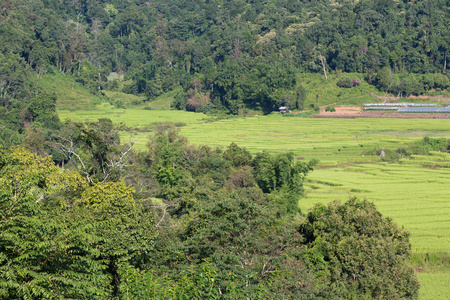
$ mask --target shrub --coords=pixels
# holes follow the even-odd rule
[[[434,75],[434,86],[437,88],[445,89],[450,86],[450,82],[448,77],[442,74],[438,74],[440,73]]]
[[[339,87],[350,88],[352,87],[352,82],[349,78],[345,77],[344,77],[340,79],[337,84]]]
[[[353,78],[351,82],[351,87],[353,87],[357,85],[359,85],[357,86],[361,85],[361,80],[357,78]]]
[[[337,84],[339,87],[350,88],[351,88],[357,85],[361,85],[361,80],[357,78],[350,79],[346,77],[342,77],[338,82]]]

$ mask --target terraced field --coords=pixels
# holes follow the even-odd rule
[[[450,168],[450,153],[430,152],[429,155],[412,155],[411,158],[404,158],[400,159],[400,163],[406,164],[419,165],[425,167],[438,168],[436,167]]]
[[[434,169],[424,168],[413,165],[378,163],[358,164],[346,167],[314,170],[308,177],[308,181],[306,185],[307,197],[300,201],[300,206],[303,210],[307,210],[315,203],[320,202],[325,203],[335,199],[344,200],[352,196],[363,198],[373,201],[384,215],[392,217],[396,222],[404,226],[411,234],[411,240],[414,251],[422,252],[429,251],[448,251],[450,247],[450,208],[448,196],[450,177],[450,168]]]

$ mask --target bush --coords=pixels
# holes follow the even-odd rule
[[[445,89],[450,86],[450,82],[448,77],[442,74],[438,74],[440,73],[434,75],[434,86],[437,88]]]
[[[352,82],[349,78],[345,77],[344,77],[340,79],[337,84],[339,87],[350,88],[352,87]]]
[[[357,78],[353,78],[352,80],[348,79],[350,78],[344,77],[340,79],[337,84],[339,87],[350,88],[351,88],[357,85],[361,85],[361,80]]]
[[[411,77],[404,77],[398,84],[396,88],[396,91],[405,96],[413,95],[417,95],[424,90],[423,84],[416,80],[415,78]]]
[[[361,80],[357,78],[353,78],[351,82],[351,87],[353,87],[357,85],[360,86],[361,84]]]
[[[424,155],[428,155],[430,151],[449,152],[450,150],[450,139],[442,138],[436,138],[424,137],[423,139],[412,144],[410,147],[411,152],[414,154]]]

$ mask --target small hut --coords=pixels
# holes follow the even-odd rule
[[[292,112],[290,107],[288,106],[282,106],[278,108],[280,109],[279,110],[281,114],[290,113]]]

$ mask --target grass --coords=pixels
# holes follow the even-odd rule
[[[206,115],[180,111],[164,110],[158,111],[134,109],[125,109],[123,108],[119,109],[107,103],[100,104],[102,105],[97,105],[95,110],[89,111],[81,111],[59,110],[58,113],[61,120],[65,120],[70,119],[74,121],[95,121],[101,118],[109,118],[115,123],[122,123],[130,127],[135,127],[144,128],[150,124],[165,123],[171,122],[172,123],[181,123],[194,125],[204,121],[208,118]]]
[[[176,95],[181,90],[181,86],[161,95],[153,101],[146,102],[146,96],[138,96],[117,91],[113,91],[103,90],[104,95],[99,94],[93,95],[88,88],[79,83],[74,81],[72,76],[60,73],[54,70],[55,74],[47,74],[37,81],[38,85],[44,90],[56,94],[57,98],[57,109],[62,110],[77,111],[96,110],[98,105],[109,103],[117,107],[122,108],[148,109],[153,110],[168,110]],[[122,88],[126,84],[130,84],[132,81],[125,81],[121,80],[118,87]]]
[[[414,253],[410,261],[416,266],[416,273],[421,283],[420,295],[419,299],[424,300],[447,299],[450,292],[450,285],[448,284],[450,281],[450,255],[449,251],[444,253]]]
[[[138,96],[130,94],[126,94],[122,92],[114,91],[104,91],[105,95],[109,98],[109,101],[117,107],[124,108],[129,108],[151,110],[170,110],[170,105],[173,101],[178,92],[182,90],[181,86],[161,95],[157,98],[152,101],[147,101],[147,97],[143,96]]]
[[[421,165],[424,167],[438,168],[439,167],[450,168],[450,154],[447,153],[431,152],[430,151],[429,155],[413,155],[412,154],[410,158],[404,158],[399,161],[403,163],[404,164],[408,164]]]
[[[57,109],[66,109],[74,111],[83,110],[94,110],[96,105],[100,104],[104,100],[100,96],[92,95],[88,89],[78,82],[74,82],[72,77],[57,72],[54,74],[48,74],[39,79],[38,84],[45,90],[56,94],[57,98]]]
[[[298,74],[297,79],[298,82],[306,88],[307,95],[304,107],[308,109],[311,104],[321,106],[332,104],[339,105],[360,105],[369,102],[375,102],[375,101],[371,94],[377,94],[381,93],[372,85],[369,85],[363,78],[362,74],[354,73],[339,73],[328,74],[328,79],[326,80],[322,73],[310,74],[302,73]],[[343,76],[351,79],[358,78],[361,80],[361,85],[350,88],[344,88],[337,86],[337,83]]]
[[[109,98],[110,102],[116,106],[117,107],[125,108],[126,107],[133,107],[138,108],[139,105],[142,105],[146,98],[145,96],[138,96],[130,94],[126,94],[122,92],[112,91],[104,91],[105,95]]]
[[[180,86],[170,91],[159,96],[159,97],[152,101],[146,104],[146,107],[156,110],[166,110],[170,109],[170,105],[173,101],[178,92],[182,91],[182,87]]]
[[[350,162],[369,162],[377,157],[366,155],[374,149],[394,149],[425,136],[450,136],[450,120],[416,120],[384,119],[323,119],[287,118],[276,115],[267,116],[229,119],[225,119],[213,122],[190,125],[183,128],[182,133],[193,143],[224,147],[233,142],[245,147],[253,153],[264,150],[279,153],[285,151],[292,151],[298,156],[307,159],[318,158],[323,165],[337,165]]]
[[[412,234],[410,238],[414,251],[428,251],[432,252],[450,250],[450,207],[448,203],[448,182],[450,182],[450,169],[430,169],[408,165],[381,163],[351,165],[347,167],[336,168],[316,169],[308,175],[308,181],[305,185],[307,197],[300,201],[300,208],[305,212],[317,202],[326,203],[335,199],[343,201],[353,196],[367,199],[374,202],[383,215],[391,217],[394,221],[403,226]]]
[[[180,127],[188,124],[193,125],[201,123],[209,119],[206,115],[180,111],[166,110],[153,110],[131,109],[119,109],[114,106],[106,103],[96,106],[94,110],[79,111],[61,110],[58,111],[59,116],[62,121],[69,120],[78,122],[87,121],[96,121],[100,118],[110,118],[115,124],[122,123],[129,127],[139,128],[142,132],[132,138],[128,132],[122,132],[120,136],[122,141],[127,143],[133,141],[137,150],[145,150],[147,142],[149,138],[150,132],[157,124],[164,123],[174,123]]]
[[[429,300],[448,299],[448,295],[450,295],[450,284],[449,286],[450,278],[450,271],[443,273],[432,271],[426,272],[421,272],[417,274],[421,285],[419,299],[422,300]]]

